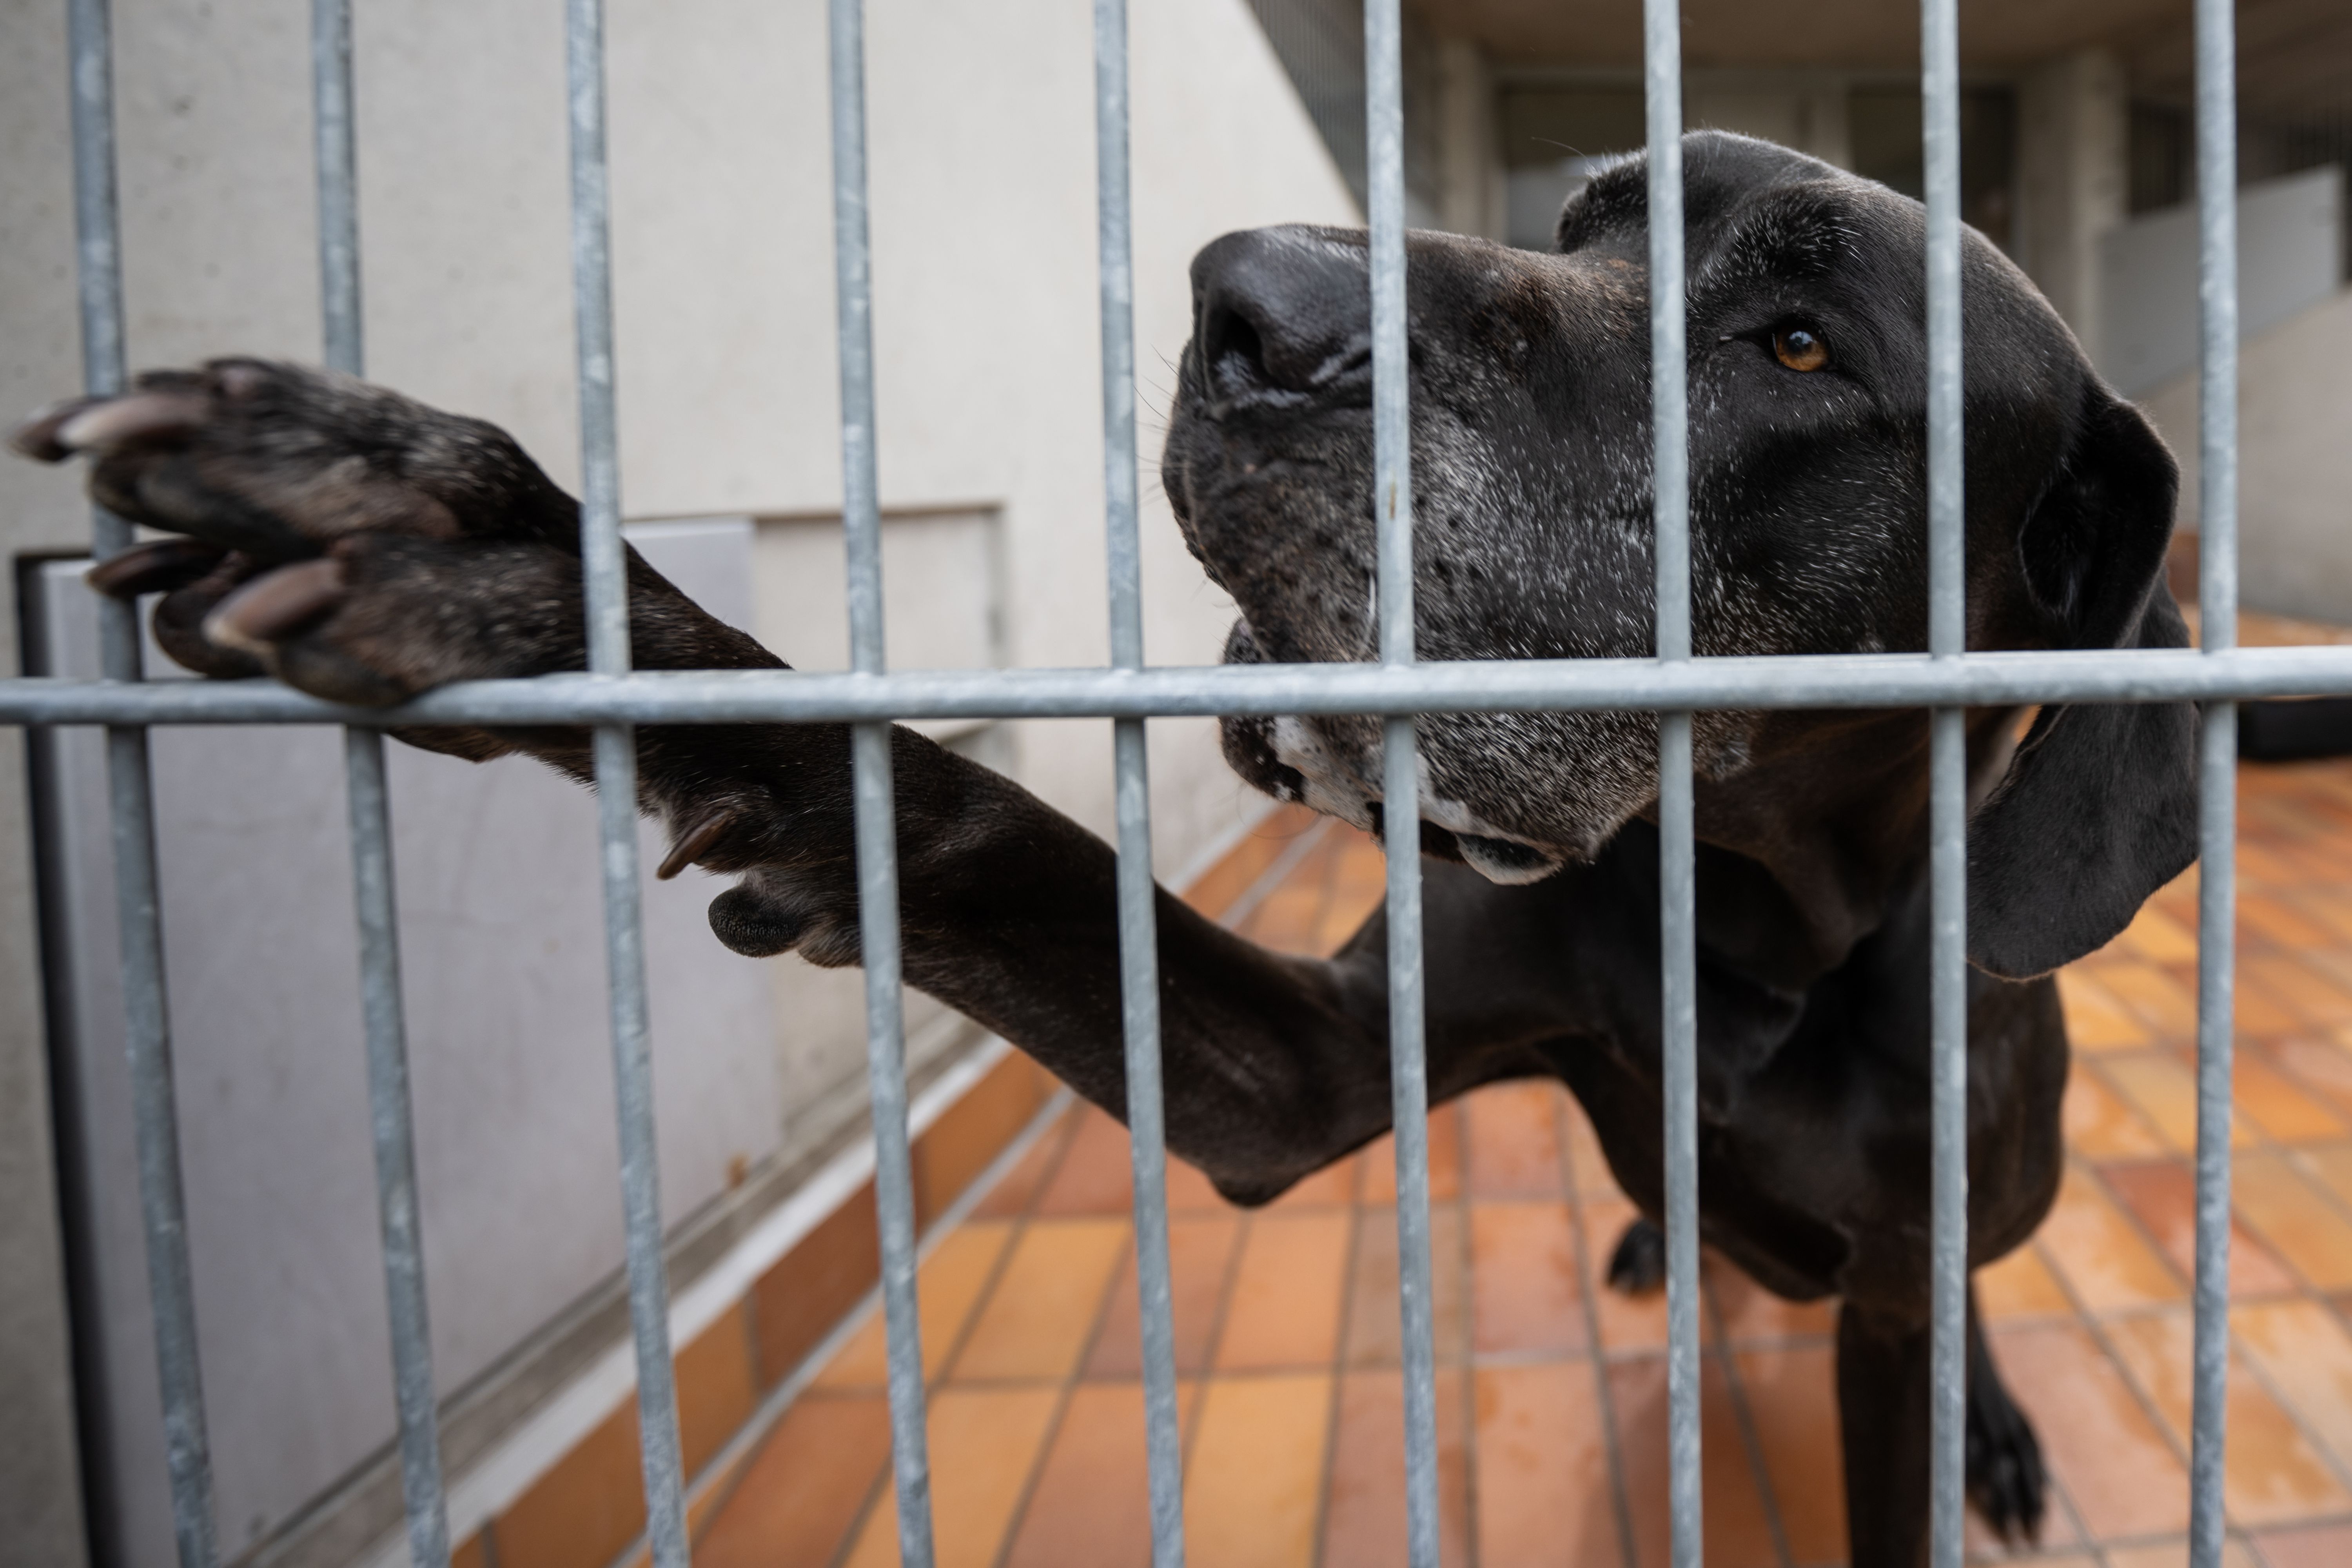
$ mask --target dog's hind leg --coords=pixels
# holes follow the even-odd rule
[[[1621,1294],[1631,1297],[1649,1296],[1664,1287],[1667,1267],[1664,1232],[1645,1217],[1636,1217],[1625,1226],[1611,1256],[1607,1274],[1608,1286]]]
[[[2009,1544],[2038,1541],[2046,1502],[2046,1477],[2038,1440],[2028,1419],[2004,1386],[1983,1334],[1972,1284],[1969,1296],[1966,1447],[1966,1471],[1969,1498],[1985,1521]]]

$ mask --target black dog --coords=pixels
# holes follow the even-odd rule
[[[1926,720],[1917,711],[1705,714],[1697,722],[1703,1221],[1706,1241],[1780,1295],[1841,1298],[1837,1363],[1853,1562],[1905,1568],[1923,1559],[1927,1482]],[[37,457],[94,454],[93,494],[120,514],[190,537],[126,554],[93,574],[109,593],[167,590],[156,626],[173,656],[211,675],[271,673],[328,698],[383,704],[446,681],[583,667],[576,509],[502,433],[355,383],[253,361],[146,377],[128,397],[55,410],[17,437]],[[1923,218],[1916,203],[1763,142],[1702,133],[1686,140],[1696,641],[1704,654],[1916,650],[1925,646]],[[1603,174],[1563,214],[1557,256],[1426,234],[1409,242],[1419,637],[1427,658],[1647,655],[1652,647],[1644,171],[1637,160]],[[1654,720],[1640,713],[1425,718],[1423,826],[1427,879],[1429,1075],[1436,1099],[1517,1075],[1562,1079],[1587,1107],[1620,1182],[1652,1215],[1661,1204]],[[1373,650],[1367,282],[1360,234],[1291,228],[1229,235],[1195,260],[1196,337],[1183,361],[1164,464],[1168,491],[1194,552],[1243,609],[1230,659],[1360,660]],[[1970,715],[1970,1251],[1979,1264],[2016,1247],[2043,1216],[2058,1183],[2066,1041],[2051,969],[2104,942],[2193,854],[2192,712],[2179,706],[2044,709],[2020,744],[2011,711]],[[1974,235],[1965,257],[1969,631],[1972,648],[2181,647],[2181,620],[2161,581],[2176,468],[2147,425],[2107,389],[2023,277]],[[1111,852],[1013,784],[902,730],[895,748],[908,979],[1024,1046],[1097,1105],[1123,1108]],[[1329,963],[1269,954],[1163,897],[1159,903],[1171,1144],[1238,1202],[1262,1202],[1388,1126],[1382,919],[1378,915]],[[858,958],[845,731],[834,726],[644,729],[644,802],[674,829],[671,860],[743,875],[710,914],[730,948],[842,964]],[[1227,753],[1259,787],[1369,826],[1377,822],[1377,725],[1365,720],[1229,721]],[[2003,1533],[2033,1531],[2044,1504],[2039,1452],[1971,1323],[1969,1463],[1975,1502]],[[633,637],[642,668],[777,664],[633,562]],[[420,730],[416,742],[478,758],[520,750],[584,777],[583,735]]]

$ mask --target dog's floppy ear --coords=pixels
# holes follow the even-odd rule
[[[2045,706],[1969,828],[1968,943],[1971,962],[1994,975],[2020,979],[2045,973],[2103,945],[2127,924],[2146,898],[2190,864],[2197,849],[2196,710],[2189,703]],[[2179,648],[2189,645],[2184,621],[2162,577],[2179,477],[2169,452],[2137,411],[2092,380],[2084,394],[2084,417],[2063,470],[2023,525],[2019,548],[2029,590],[2062,627],[2058,647]]]

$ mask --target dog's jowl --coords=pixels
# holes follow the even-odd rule
[[[1923,1560],[1927,1510],[1927,718],[1909,711],[1709,713],[1696,721],[1702,1217],[1706,1242],[1783,1296],[1839,1299],[1837,1364],[1853,1563],[1908,1568]],[[583,667],[576,506],[500,431],[358,383],[268,362],[224,361],[50,412],[16,435],[30,456],[89,455],[102,503],[175,538],[117,557],[96,574],[109,593],[156,593],[163,647],[207,675],[269,673],[328,699],[384,705],[444,682]],[[1701,132],[1686,139],[1695,644],[1704,655],[1920,650],[1926,634],[1923,215],[1916,202],[1763,142]],[[1566,208],[1552,255],[1428,233],[1408,241],[1418,647],[1431,659],[1645,656],[1653,647],[1644,174],[1638,159],[1601,174]],[[1557,1077],[1581,1099],[1623,1188],[1652,1215],[1661,1200],[1654,720],[1641,714],[1426,716],[1422,720],[1430,1077],[1438,1099],[1505,1077]],[[1195,322],[1170,416],[1164,481],[1187,542],[1240,607],[1231,660],[1362,660],[1375,651],[1368,286],[1360,232],[1279,227],[1224,237],[1194,259]],[[2053,1198],[2067,1046],[2051,970],[2107,940],[2193,853],[2193,713],[2156,704],[1969,715],[1970,1260],[1983,1265],[2022,1243]],[[1970,234],[1964,255],[1969,646],[1981,649],[2183,646],[2181,619],[2161,580],[2176,468],[2145,421],[2099,381],[2057,317],[1996,249]],[[895,747],[908,978],[1006,1036],[1115,1115],[1124,1107],[1111,851],[1011,782],[901,729]],[[1265,952],[1160,898],[1168,1142],[1238,1202],[1258,1203],[1383,1131],[1390,1118],[1381,916],[1326,963]],[[845,731],[826,725],[641,729],[643,803],[672,829],[671,861],[740,875],[710,916],[730,948],[842,965],[859,958]],[[1370,827],[1380,821],[1377,722],[1324,718],[1229,721],[1224,749],[1252,784]],[[1972,1499],[2002,1534],[2031,1535],[2044,1510],[2039,1450],[1971,1322],[1968,1456]],[[777,662],[632,560],[633,640],[640,668],[759,667]],[[405,739],[478,759],[520,751],[585,778],[587,739],[576,731],[415,730]],[[1628,1289],[1655,1284],[1656,1237],[1637,1224],[1612,1268]]]

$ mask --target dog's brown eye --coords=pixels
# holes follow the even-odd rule
[[[1823,368],[1830,361],[1826,342],[1814,331],[1802,326],[1775,330],[1772,341],[1776,357],[1783,366],[1797,372],[1812,372]]]

